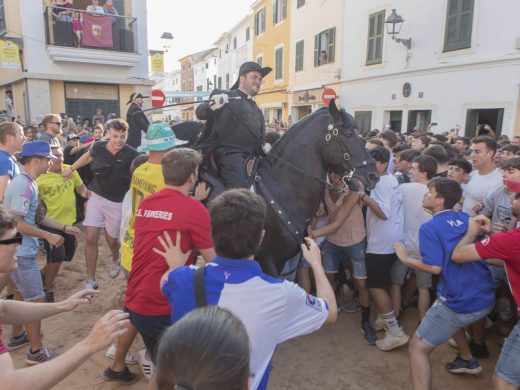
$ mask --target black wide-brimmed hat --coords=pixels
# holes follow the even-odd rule
[[[238,78],[234,85],[230,88],[233,89],[237,89],[239,85],[240,76],[247,74],[249,72],[253,71],[257,71],[262,75],[260,76],[264,77],[272,71],[272,67],[261,67],[258,63],[250,61],[242,64],[240,68]]]
[[[126,104],[128,105],[129,104],[136,98],[149,98],[149,96],[145,96],[140,93],[136,94],[135,92],[131,94],[129,100]]]

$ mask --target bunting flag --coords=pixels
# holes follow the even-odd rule
[[[83,34],[82,43],[85,46],[100,47],[113,48],[112,30],[112,17],[108,15],[104,15],[84,13],[83,15],[82,32]]]

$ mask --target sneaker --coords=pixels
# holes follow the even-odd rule
[[[389,351],[404,345],[408,343],[410,337],[404,333],[401,329],[398,335],[393,335],[388,331],[386,331],[385,337],[376,341],[376,345],[380,350],[385,351]]]
[[[386,323],[383,318],[377,317],[376,321],[375,321],[371,324],[374,331],[381,331],[385,329],[386,327]]]
[[[132,373],[126,366],[121,372],[117,372],[113,370],[109,367],[103,373],[103,377],[105,381],[110,382],[120,382],[129,385],[134,383],[139,380],[138,376],[134,373]]]
[[[473,341],[471,341],[470,346],[471,353],[475,358],[480,359],[485,359],[489,358],[490,354],[486,344],[485,342],[481,345],[477,344]]]
[[[125,364],[130,365],[134,365],[138,363],[137,359],[134,355],[129,352],[126,355],[125,360]],[[111,359],[114,359],[116,351],[116,347],[113,343],[106,352],[104,356]]]
[[[48,347],[46,346],[42,346],[38,352],[34,353],[33,353],[29,350],[26,356],[25,361],[26,363],[30,365],[34,365],[46,362],[57,356],[57,354]]]
[[[372,346],[376,344],[377,338],[377,337],[370,323],[368,322],[364,322],[361,327],[361,332],[364,336],[365,341],[367,344]]]
[[[54,294],[52,290],[45,290],[45,298],[47,303],[54,303],[55,301]]]
[[[459,353],[454,361],[446,363],[445,366],[448,371],[455,374],[469,374],[474,375],[479,374],[482,370],[481,366],[476,358],[471,358],[473,359],[467,361],[462,359]]]
[[[8,351],[13,351],[18,349],[24,346],[29,344],[29,341],[28,334],[24,331],[21,335],[17,337],[13,337],[8,341],[7,346]]]
[[[118,260],[116,261],[112,261],[109,271],[109,277],[113,279],[117,277],[119,275],[120,271],[120,261]]]
[[[91,289],[96,290],[100,287],[95,279],[93,280],[87,280],[86,284],[85,285],[85,289]]]
[[[347,313],[353,313],[358,311],[361,310],[361,307],[359,303],[356,299],[353,299],[349,301],[340,306],[341,311],[343,311]]]
[[[153,374],[154,368],[153,362],[152,362],[149,354],[146,348],[145,348],[138,351],[137,358],[143,374],[148,381],[150,380]]]

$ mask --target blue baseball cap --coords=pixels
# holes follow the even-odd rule
[[[20,157],[37,157],[55,159],[57,158],[51,154],[51,148],[50,144],[44,141],[32,141],[25,143],[22,147],[22,151],[17,155]]]

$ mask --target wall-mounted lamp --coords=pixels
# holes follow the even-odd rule
[[[411,44],[412,38],[403,39],[396,36],[399,35],[404,20],[401,16],[396,13],[396,9],[392,9],[392,13],[388,17],[385,22],[387,30],[387,34],[391,36],[393,40],[406,46],[409,51],[411,48]]]

